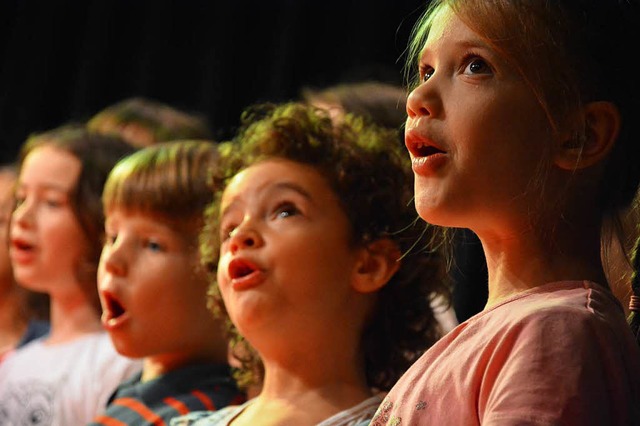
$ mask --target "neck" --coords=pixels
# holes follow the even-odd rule
[[[573,227],[560,223],[552,232],[542,233],[532,227],[528,231],[500,237],[479,233],[487,261],[489,276],[489,288],[488,307],[516,294],[552,282],[570,280],[587,280],[606,285],[606,280],[600,256],[600,226],[587,226]]]
[[[27,320],[20,308],[25,304],[23,292],[14,284],[11,284],[0,296],[0,353],[13,349],[17,344],[26,330],[27,326]]]
[[[367,386],[363,361],[356,344],[346,344],[347,341],[358,341],[354,339],[342,339],[340,343],[335,341],[329,342],[307,336],[304,343],[289,340],[285,350],[279,352],[273,351],[261,355],[265,369],[264,383],[260,394],[247,412],[242,415],[244,421],[239,424],[251,424],[255,419],[271,418],[274,424],[284,423],[291,424],[315,424],[343,410],[350,408],[373,395],[372,390]]]
[[[99,315],[91,302],[86,299],[83,295],[77,294],[69,297],[63,297],[51,295],[50,304],[50,319],[51,325],[49,337],[47,339],[47,344],[55,344],[68,342],[87,334],[99,332],[104,330],[101,323]]]

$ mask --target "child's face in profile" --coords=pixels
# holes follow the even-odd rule
[[[476,33],[469,28],[449,7],[445,6],[437,13],[419,61],[421,84],[410,93],[407,103],[406,143],[412,158],[415,180],[416,208],[423,219],[437,225],[475,228],[514,223],[532,212],[527,209],[539,207],[537,192],[529,190],[533,179],[538,175],[552,144],[552,131],[546,114],[532,90],[516,70]]]
[[[228,312],[235,325],[253,343],[257,338],[273,342],[283,337],[308,336],[334,332],[337,324],[356,311],[351,280],[358,266],[360,249],[350,247],[350,223],[337,197],[323,176],[314,167],[282,159],[270,159],[253,165],[236,175],[224,191],[221,206],[220,236],[222,241],[218,269],[218,283]]]
[[[81,162],[69,152],[45,145],[34,149],[25,159],[22,165],[15,194],[16,207],[12,215],[10,256],[15,277],[18,282],[29,289],[54,294],[67,292],[71,286],[77,286],[77,269],[88,248],[88,241],[71,206],[70,195],[75,187],[81,170]]]
[[[169,364],[188,359],[207,338],[213,336],[214,319],[206,306],[207,281],[203,270],[198,267],[198,253],[196,244],[188,244],[187,238],[156,217],[145,213],[115,208],[107,211],[105,224],[106,240],[101,256],[98,273],[98,290],[103,311],[102,321],[117,349],[121,354],[131,357],[159,357]]]

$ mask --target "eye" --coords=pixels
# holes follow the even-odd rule
[[[164,248],[160,243],[156,241],[151,239],[147,239],[144,243],[144,246],[150,250],[155,252],[159,252],[164,250]]]
[[[278,205],[275,210],[275,216],[278,218],[285,218],[298,215],[300,212],[298,208],[294,204],[289,202],[285,202]]]
[[[53,199],[47,199],[46,198],[45,203],[48,207],[55,208],[57,208],[61,206],[62,204],[59,200]]]
[[[467,64],[464,70],[464,74],[488,74],[492,73],[492,69],[486,61],[478,57],[473,57],[464,62],[468,63]]]
[[[23,204],[25,202],[26,198],[23,194],[16,194],[14,198],[15,202],[15,206],[16,208]]]
[[[220,229],[219,237],[221,242],[224,242],[230,238],[231,234],[236,227],[235,224],[230,224],[222,227]]]
[[[431,67],[421,66],[420,69],[419,74],[420,72],[420,78],[421,82],[425,82],[434,74],[435,70]]]
[[[109,246],[110,246],[114,244],[115,243],[117,238],[117,234],[113,233],[109,233],[107,232],[104,237],[104,244],[102,245]]]

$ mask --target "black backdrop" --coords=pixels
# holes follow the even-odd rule
[[[422,10],[425,0],[380,0],[360,1],[338,0],[268,0],[262,1],[200,0],[0,0],[0,137],[2,161],[14,160],[19,147],[30,132],[47,130],[68,121],[85,119],[106,105],[130,96],[147,96],[183,109],[204,114],[214,129],[218,140],[230,137],[243,107],[254,102],[296,99],[302,86],[321,87],[339,82],[370,78],[402,84],[402,57],[412,26]]]

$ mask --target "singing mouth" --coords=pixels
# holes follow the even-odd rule
[[[236,260],[231,261],[229,265],[229,277],[232,279],[237,279],[245,277],[256,271],[257,269],[255,266],[247,261],[239,259],[234,259]]]
[[[229,263],[228,270],[228,274],[232,288],[237,291],[244,291],[261,285],[265,279],[265,274],[262,269],[258,268],[255,264],[243,259],[234,259]]]
[[[107,292],[102,292],[103,306],[103,322],[108,324],[112,324],[117,323],[119,319],[125,315],[126,310],[122,303],[111,293]]]
[[[20,239],[14,239],[13,241],[12,239],[12,244],[15,249],[22,251],[30,251],[34,249],[35,245],[31,244],[24,240]]]
[[[422,135],[414,133],[408,133],[405,139],[405,144],[411,155],[415,157],[427,157],[436,154],[445,154],[446,152],[435,144],[432,140]]]

